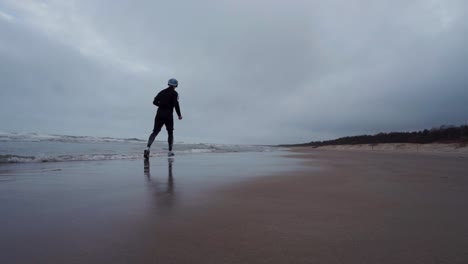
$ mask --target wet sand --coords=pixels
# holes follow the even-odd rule
[[[154,254],[161,251],[155,247],[159,237],[152,231],[194,211],[199,213],[218,199],[213,192],[223,186],[231,186],[247,182],[256,177],[266,177],[275,172],[293,170],[301,166],[297,160],[283,158],[281,151],[271,153],[220,153],[177,156],[173,159],[158,157],[152,158],[148,164],[140,160],[127,160],[80,162],[34,163],[30,164],[0,164],[0,263],[152,263],[151,259]]]
[[[219,190],[212,196],[218,199],[216,203],[205,210],[191,213],[168,224],[155,228],[154,235],[160,237],[154,244],[158,250],[151,258],[162,263],[426,263],[468,263],[468,179],[468,163],[466,159],[449,156],[374,153],[366,152],[360,153],[341,151],[311,151],[299,155],[310,165],[322,164],[324,168],[318,171],[305,169],[285,175],[259,179],[253,182]]]
[[[224,165],[222,157],[210,165],[216,173],[210,173],[201,161],[179,159],[174,163],[150,165],[150,176],[145,183],[128,176],[132,169],[132,163],[106,163],[100,167],[75,168],[76,172],[100,172],[90,179],[76,181],[75,177],[68,177],[60,172],[47,172],[62,179],[55,181],[56,185],[27,184],[28,188],[22,184],[8,188],[7,182],[0,183],[0,198],[5,202],[1,212],[4,219],[11,220],[2,226],[0,263],[7,263],[310,263],[468,263],[468,159],[449,155],[433,155],[317,150],[302,149],[290,153],[287,158],[253,156]],[[261,166],[269,166],[268,176],[264,177],[266,171],[254,170],[256,157]],[[64,201],[51,201],[40,189],[52,190],[52,198],[61,197]],[[218,184],[206,184],[206,179],[221,180],[227,178],[221,175],[234,175]],[[107,180],[113,170],[114,174],[113,183],[96,180],[97,175]],[[24,180],[29,184],[37,175],[26,175]],[[203,180],[191,177],[201,171]],[[21,190],[25,196],[15,195]],[[13,203],[4,200],[13,197]],[[296,166],[298,161],[305,166]]]

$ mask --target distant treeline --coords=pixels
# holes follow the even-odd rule
[[[331,145],[344,145],[367,144],[394,143],[417,143],[421,144],[436,143],[453,143],[468,142],[468,125],[458,126],[445,126],[445,125],[438,128],[427,129],[415,132],[400,132],[380,133],[373,135],[364,135],[344,137],[333,140],[321,141],[314,141],[307,143],[300,144],[282,145],[280,146],[315,146],[315,147]]]

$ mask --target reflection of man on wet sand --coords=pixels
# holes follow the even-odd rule
[[[150,172],[150,164],[149,160],[145,159],[144,162],[144,175],[148,178],[150,178],[151,177]]]
[[[148,185],[154,192],[156,200],[157,208],[161,210],[165,210],[169,209],[174,206],[174,181],[173,177],[172,168],[174,160],[170,157],[168,160],[168,177],[165,185],[162,181],[158,181],[156,178],[152,179],[150,171],[150,163],[148,159],[144,159],[144,174],[147,178],[149,184]]]

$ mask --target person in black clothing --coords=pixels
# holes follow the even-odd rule
[[[168,156],[174,156],[174,153],[172,152],[174,123],[173,120],[173,109],[175,108],[179,120],[182,120],[182,117],[178,100],[178,94],[175,90],[176,87],[178,87],[178,81],[175,79],[170,79],[168,82],[169,87],[159,92],[157,96],[154,99],[153,104],[159,107],[158,108],[154,123],[154,127],[153,131],[148,140],[147,148],[144,152],[144,157],[149,159],[150,149],[153,142],[160,131],[163,125],[165,125],[168,133],[168,139],[169,151]]]

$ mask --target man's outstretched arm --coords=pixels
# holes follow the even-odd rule
[[[178,100],[178,96],[175,97],[175,101],[174,103],[175,109],[179,119],[180,121],[182,118],[181,112],[180,110],[180,106]]]

